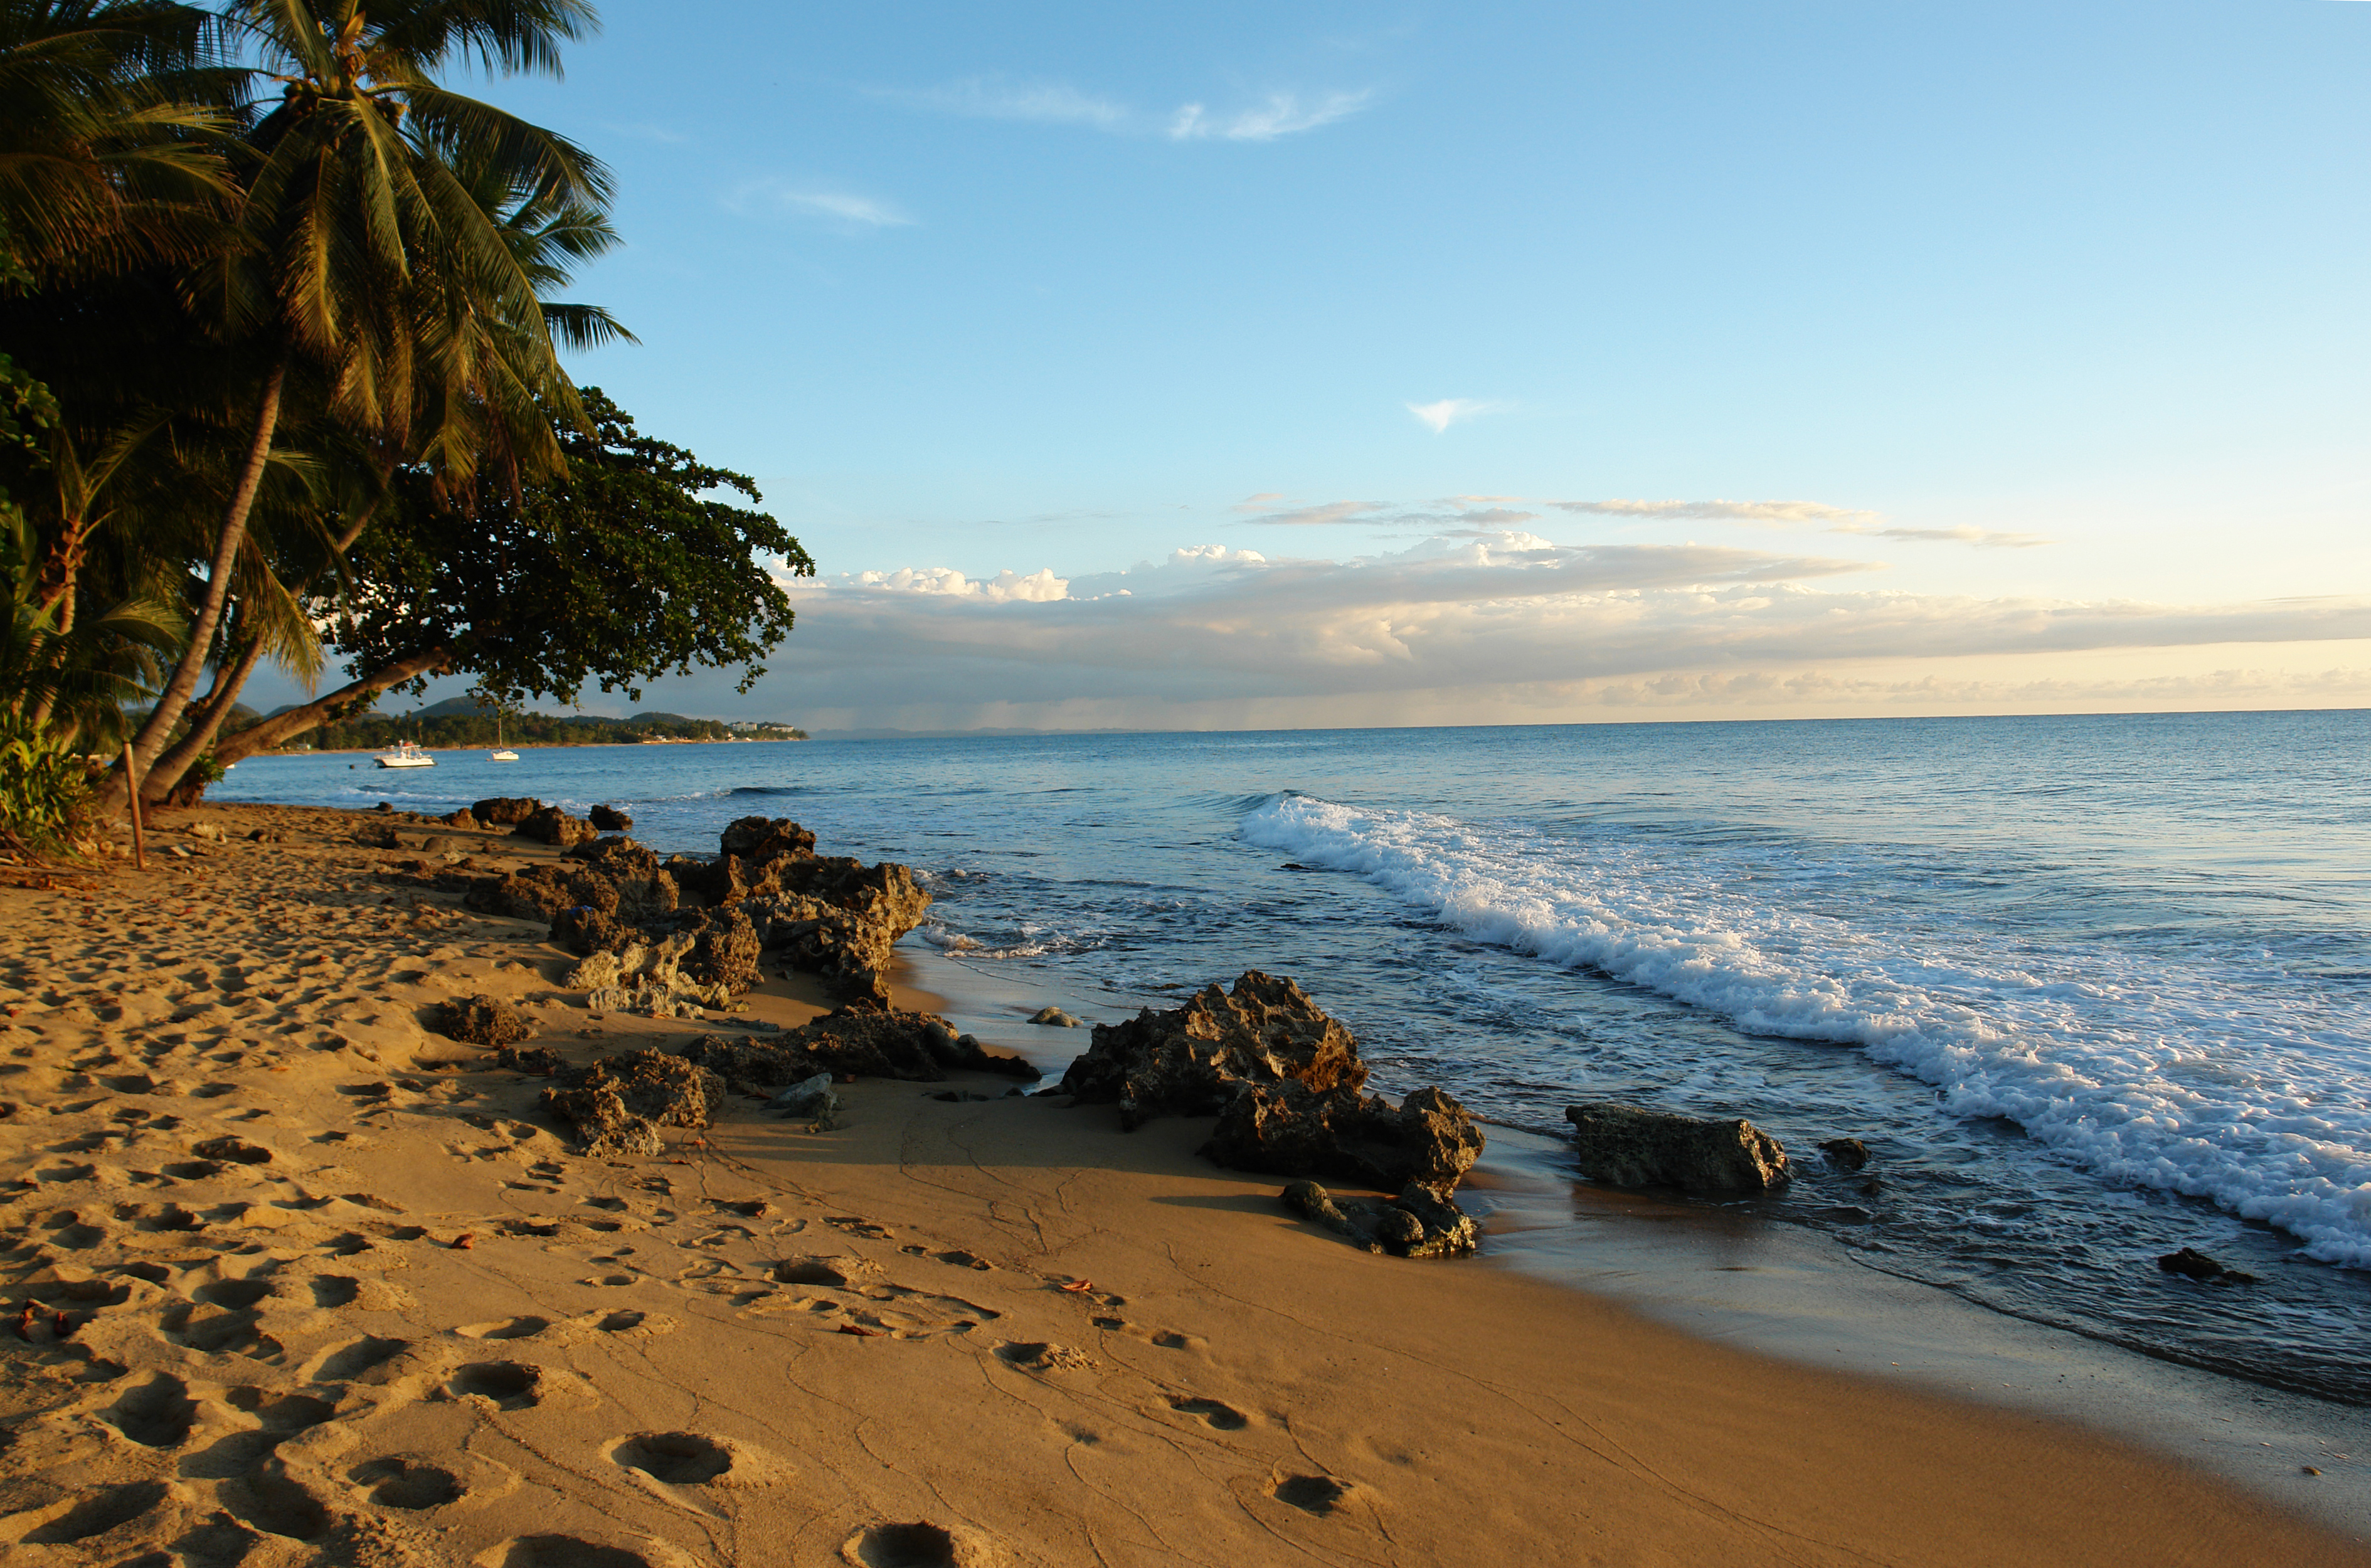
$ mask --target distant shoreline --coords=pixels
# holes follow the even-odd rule
[[[801,737],[781,736],[778,737],[731,737],[720,740],[688,738],[657,738],[632,742],[599,741],[504,742],[500,747],[470,745],[416,746],[424,755],[496,750],[640,748],[652,745],[702,745],[752,744],[800,744]],[[281,748],[253,753],[247,760],[263,756],[354,755],[376,756],[383,754],[388,747],[318,747],[302,750]]]

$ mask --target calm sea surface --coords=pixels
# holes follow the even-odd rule
[[[1797,1153],[1799,1179],[1759,1213],[1832,1234],[1869,1262],[2016,1314],[2262,1381],[2367,1404],[2371,1396],[2371,712],[1084,736],[530,750],[516,766],[448,751],[434,771],[382,772],[350,755],[253,758],[214,790],[216,798],[442,811],[495,792],[626,808],[656,849],[712,852],[718,829],[742,814],[796,816],[833,852],[912,863],[939,899],[925,940],[972,963],[1128,1008],[1255,966],[1292,975],[1356,1032],[1386,1092],[1440,1081],[1488,1117],[1552,1133],[1574,1099],[1616,1097],[1690,1112],[1748,1115]],[[2187,1244],[2261,1276],[2256,1286],[2202,1286],[2161,1275],[2154,1256]],[[1826,1169],[1814,1146],[1840,1135],[1866,1140],[1877,1159],[1857,1177]]]

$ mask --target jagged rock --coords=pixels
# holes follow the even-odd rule
[[[1359,1238],[1363,1235],[1351,1222],[1325,1188],[1313,1181],[1304,1179],[1290,1182],[1280,1194],[1286,1205],[1313,1222],[1344,1236]]]
[[[535,1047],[523,1050],[514,1046],[503,1046],[495,1053],[495,1064],[502,1068],[537,1077],[549,1077],[561,1072],[567,1066],[564,1058],[557,1052],[548,1047]]]
[[[592,905],[579,905],[563,910],[552,918],[549,940],[581,956],[620,951],[636,940],[635,933],[610,914]]]
[[[1338,1198],[1314,1182],[1303,1180],[1287,1185],[1280,1196],[1287,1206],[1307,1218],[1372,1250],[1419,1258],[1469,1255],[1475,1250],[1477,1234],[1472,1220],[1454,1202],[1418,1183],[1410,1182],[1393,1199]]]
[[[526,798],[494,798],[479,801],[469,808],[469,814],[480,823],[492,826],[515,826],[544,809],[540,800]]]
[[[717,1071],[736,1090],[771,1095],[783,1087],[817,1075],[877,1077],[908,1081],[937,1082],[953,1070],[985,1071],[1033,1081],[1041,1075],[1022,1058],[989,1055],[973,1036],[956,1033],[944,1020],[926,1013],[842,1011],[762,1039],[704,1034],[686,1048],[684,1057]]]
[[[766,869],[781,891],[769,898],[745,897],[743,902],[766,950],[781,951],[794,967],[818,974],[844,1005],[888,1011],[895,1006],[886,976],[895,942],[921,923],[931,901],[905,865],[886,862],[869,867],[844,858],[783,859],[770,862]]]
[[[814,834],[790,820],[751,816],[734,820],[721,834],[720,846],[724,854],[767,860],[780,856],[812,857],[816,840]]]
[[[534,1029],[515,1008],[493,997],[480,996],[466,999],[453,999],[443,1004],[438,1027],[447,1036],[461,1043],[492,1047],[509,1045],[530,1037]]]
[[[564,849],[592,840],[597,835],[592,824],[572,815],[558,806],[549,806],[533,813],[518,822],[513,828],[513,836],[538,840]]]
[[[1618,1102],[1605,1101],[1568,1106],[1566,1115],[1575,1127],[1578,1161],[1583,1174],[1615,1186],[1669,1185],[1697,1193],[1765,1193],[1787,1183],[1790,1175],[1784,1147],[1742,1119],[1707,1119],[1654,1111]]]
[[[2232,1269],[2207,1255],[2187,1247],[2175,1252],[2160,1256],[2157,1262],[2162,1272],[2202,1281],[2227,1284],[2257,1283],[2257,1275]]]
[[[406,847],[406,842],[391,825],[380,824],[366,824],[355,830],[353,836],[355,842],[365,847],[387,849],[399,849]]]
[[[1818,1145],[1832,1164],[1845,1171],[1858,1171],[1868,1163],[1870,1156],[1866,1145],[1856,1138],[1842,1137],[1823,1141]]]
[[[1082,1020],[1058,1007],[1048,1006],[1042,1009],[1028,1020],[1031,1024],[1047,1027],[1076,1028],[1084,1026]]]
[[[590,1157],[653,1157],[662,1153],[665,1146],[654,1124],[628,1111],[622,1096],[612,1087],[602,1085],[565,1089],[546,1089],[539,1099],[544,1108],[573,1126],[581,1153]]]
[[[681,961],[684,972],[696,983],[720,988],[728,996],[738,997],[759,984],[759,939],[746,912],[738,907],[699,911],[687,917],[682,928],[695,937],[690,950]]]
[[[700,1128],[710,1124],[711,1101],[724,1091],[716,1075],[684,1058],[652,1050],[638,1050],[582,1067],[563,1068],[554,1074],[555,1085],[544,1090],[538,1102],[546,1109],[574,1124],[585,1154],[656,1154],[660,1147],[657,1126]]]
[[[667,857],[662,867],[677,884],[679,910],[706,906],[713,902],[702,890],[711,870],[711,862],[700,857],[674,854]]]
[[[587,813],[587,819],[596,830],[602,833],[623,833],[630,830],[633,824],[633,818],[607,804],[596,804]]]
[[[1418,1090],[1394,1108],[1388,1100],[1343,1087],[1320,1094],[1296,1080],[1243,1086],[1223,1110],[1201,1155],[1230,1169],[1297,1176],[1327,1175],[1391,1191],[1415,1182],[1443,1191],[1452,1190],[1481,1154],[1486,1140],[1463,1105],[1437,1087]]]
[[[617,886],[596,870],[569,862],[532,867],[514,873],[482,879],[463,898],[467,908],[514,918],[550,922],[565,910],[584,905],[614,917],[619,905]]]
[[[461,808],[436,819],[441,824],[457,829],[480,829],[483,824],[469,808]]]
[[[568,989],[592,991],[618,987],[623,976],[618,952],[611,951],[596,951],[573,968],[562,983]]]
[[[661,920],[676,913],[680,897],[675,880],[653,852],[626,837],[607,837],[578,845],[566,851],[565,859],[582,864],[607,879],[618,891],[617,914],[621,920],[637,925]]]
[[[1321,1094],[1340,1088],[1356,1093],[1367,1072],[1349,1032],[1323,1012],[1292,980],[1247,970],[1238,980],[1232,995],[1211,984],[1181,1009],[1157,1013],[1149,1009],[1121,1025],[1095,1025],[1089,1051],[1073,1061],[1060,1087],[1083,1103],[1118,1102],[1126,1127],[1160,1115],[1204,1115],[1220,1111],[1243,1086],[1297,1082]]]
[[[1412,1182],[1405,1185],[1391,1203],[1421,1222],[1422,1239],[1403,1255],[1419,1257],[1470,1255],[1476,1248],[1479,1234],[1471,1217],[1451,1198],[1423,1182]]]

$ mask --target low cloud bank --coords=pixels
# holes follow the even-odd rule
[[[2018,710],[2097,706],[2273,706],[2365,700],[2371,674],[2345,668],[2247,670],[2137,651],[2371,640],[2371,600],[2338,598],[2210,605],[1964,597],[1889,592],[1868,584],[1866,562],[1698,545],[1561,545],[1509,528],[1426,539],[1405,549],[1349,559],[1278,559],[1218,545],[1192,547],[1126,571],[1059,576],[1050,568],[977,579],[944,568],[868,572],[795,582],[799,624],[756,694],[735,702],[715,683],[722,710],[781,713],[815,728],[1125,725],[1149,727],[1532,721],[1683,713]]]

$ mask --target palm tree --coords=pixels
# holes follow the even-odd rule
[[[232,119],[213,102],[226,83],[214,60],[214,19],[195,6],[149,0],[0,0],[0,241],[21,282],[122,271],[157,261],[192,261],[225,243],[232,189],[220,143]]]
[[[415,445],[422,356],[455,341],[453,322],[480,316],[503,324],[521,377],[566,410],[575,401],[558,363],[533,274],[452,166],[457,148],[488,160],[509,185],[548,202],[605,208],[610,183],[599,163],[561,137],[437,85],[434,71],[470,58],[484,68],[558,75],[558,47],[596,25],[587,0],[380,0],[366,12],[358,0],[230,0],[225,20],[260,60],[247,79],[281,83],[282,96],[248,132],[238,247],[209,262],[198,290],[215,329],[230,341],[256,347],[261,365],[244,455],[212,551],[187,644],[133,748],[144,771],[164,750],[214,650],[293,372],[320,376],[330,415],[356,434],[402,452]],[[456,479],[467,478],[466,455],[442,453]],[[110,790],[110,804],[122,798],[120,774]]]
[[[599,208],[567,193],[519,185],[515,172],[478,144],[451,148],[445,167],[493,225],[537,293],[540,323],[473,308],[450,290],[436,296],[446,314],[416,326],[412,426],[418,437],[411,461],[429,471],[443,494],[465,490],[489,464],[515,491],[521,482],[557,475],[564,466],[553,416],[582,422],[574,389],[552,362],[551,340],[574,350],[634,340],[603,307],[546,300],[542,294],[566,284],[577,266],[615,248],[619,237]],[[189,711],[190,728],[144,775],[144,795],[165,799],[211,747],[251,674],[268,652],[286,664],[301,616],[277,643],[258,636],[230,637],[213,689]],[[383,453],[350,453],[347,466],[367,497],[346,510],[350,520],[285,591],[300,601],[324,575],[341,570],[346,556],[376,513],[397,465]]]

